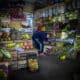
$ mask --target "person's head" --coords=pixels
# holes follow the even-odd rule
[[[37,31],[45,31],[45,26],[41,25],[42,26],[38,26]]]

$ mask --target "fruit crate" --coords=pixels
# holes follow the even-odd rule
[[[29,55],[28,53],[26,57],[27,63],[27,69],[31,72],[35,72],[39,70],[39,63],[38,58],[36,53],[29,53]]]

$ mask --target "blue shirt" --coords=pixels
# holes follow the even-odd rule
[[[40,41],[47,41],[47,33],[43,31],[37,31],[35,32],[34,32],[32,37],[35,39],[38,39]]]

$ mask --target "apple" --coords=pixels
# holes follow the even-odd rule
[[[23,49],[25,49],[25,46],[22,46]]]
[[[26,49],[30,49],[28,45],[27,44]]]
[[[29,44],[26,42],[23,43],[24,47],[25,46]]]
[[[33,49],[33,46],[31,45],[29,45],[29,49]]]

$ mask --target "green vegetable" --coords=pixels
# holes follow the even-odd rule
[[[11,58],[11,54],[5,50],[2,49],[0,50],[4,57],[9,58]]]

